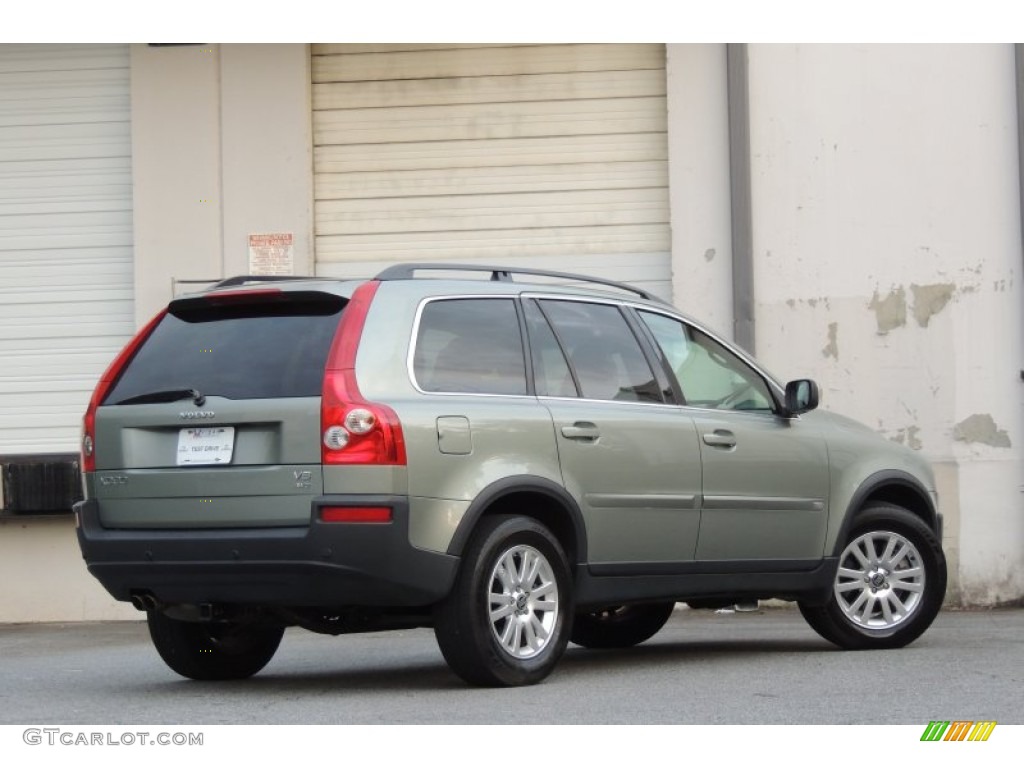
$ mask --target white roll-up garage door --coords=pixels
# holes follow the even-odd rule
[[[370,275],[385,265],[401,261],[488,263],[588,273],[635,283],[670,299],[665,53],[662,45],[315,45],[312,50],[316,255],[318,275]]]
[[[4,45],[0,47],[0,454],[26,454],[77,451],[81,418],[96,380],[133,331],[132,216],[129,61],[128,46],[78,45]]]

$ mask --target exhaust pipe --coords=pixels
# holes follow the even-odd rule
[[[131,604],[138,610],[143,612],[159,610],[160,604],[152,593],[148,592],[132,592],[130,595]]]

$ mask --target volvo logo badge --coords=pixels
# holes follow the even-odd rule
[[[183,411],[179,414],[182,419],[194,420],[203,419],[211,419],[215,417],[215,412],[211,411]]]

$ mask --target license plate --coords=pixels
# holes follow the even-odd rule
[[[177,448],[177,466],[227,464],[231,462],[232,457],[235,431],[234,427],[197,427],[180,429]]]

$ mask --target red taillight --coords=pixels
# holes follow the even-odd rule
[[[94,472],[96,464],[95,427],[95,417],[96,411],[127,364],[133,357],[140,346],[166,314],[166,308],[152,318],[125,346],[105,371],[95,388],[83,419],[83,430],[81,448],[81,472]]]
[[[364,400],[358,388],[355,373],[355,360],[367,314],[379,285],[378,281],[369,281],[355,290],[342,315],[325,368],[321,408],[321,442],[322,460],[325,465],[354,464],[406,465],[406,455],[403,432],[397,415],[389,406]]]
[[[330,506],[320,508],[320,518],[323,522],[334,523],[391,523],[393,515],[392,509],[388,507],[334,507]]]
[[[406,465],[406,456],[403,433],[397,416],[393,410],[384,405],[367,402],[360,397],[355,381],[354,370],[325,371],[322,405],[322,459],[324,464],[361,464]]]

